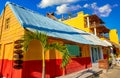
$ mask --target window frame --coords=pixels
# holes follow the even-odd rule
[[[80,45],[68,44],[64,44],[66,45],[77,46],[79,47],[79,55],[74,55],[70,54],[71,57],[82,57],[82,47],[78,46]],[[68,48],[67,47],[67,49],[68,49]],[[69,53],[70,53],[70,52],[69,51]]]
[[[5,28],[4,29],[6,30],[10,28],[10,18],[6,18],[8,19],[5,19]]]

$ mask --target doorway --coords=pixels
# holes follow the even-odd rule
[[[98,66],[98,60],[102,59],[103,57],[102,48],[98,46],[92,46],[91,49],[91,54],[92,66],[96,66],[94,67]]]

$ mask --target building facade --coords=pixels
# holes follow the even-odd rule
[[[27,30],[31,32],[35,30],[36,30],[47,33],[48,37],[49,37],[48,42],[49,43],[58,42],[61,44],[66,45],[70,53],[71,57],[71,59],[65,69],[63,69],[61,68],[62,58],[62,54],[56,50],[49,50],[46,54],[45,63],[46,61],[46,78],[52,78],[66,74],[82,70],[88,68],[92,67],[92,64],[95,64],[100,59],[106,58],[107,56],[106,52],[104,52],[102,51],[104,47],[108,47],[109,45],[106,44],[97,37],[92,35],[92,34],[79,30],[78,31],[72,27],[69,26],[59,22],[52,20],[37,13],[25,8],[10,2],[8,4],[7,2],[5,8],[4,8],[1,16],[0,17],[0,43],[0,73],[1,77],[12,78],[41,78],[42,72],[42,56],[41,51],[42,49],[39,43],[40,42],[34,41],[29,44],[29,49],[27,52],[23,52],[21,57],[22,58],[18,59],[23,61],[18,63],[22,65],[22,67],[18,69],[15,68],[16,59],[15,57],[16,47],[17,49],[16,44],[20,42],[18,41],[21,40],[21,39]],[[89,41],[87,38],[88,36],[94,39],[95,39],[95,41],[91,39]]]
[[[63,20],[64,23],[74,27],[75,28],[80,29],[93,34],[97,36],[102,40],[106,42],[111,44],[112,48],[114,51],[113,51],[116,55],[120,54],[120,46],[119,41],[118,34],[116,29],[111,29],[111,30],[105,26],[105,24],[103,20],[98,17],[98,16],[94,14],[95,15],[84,14],[84,12],[79,12],[76,16],[72,18],[72,17],[69,19]],[[108,50],[108,48],[104,48],[106,49],[103,48],[103,49],[104,53],[108,52],[105,50]]]

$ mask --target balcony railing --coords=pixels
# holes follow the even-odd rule
[[[108,32],[106,36],[106,34],[102,35],[103,34],[98,34],[96,35],[100,38],[104,38],[109,39],[109,37]]]
[[[105,24],[92,24],[94,23],[90,24],[90,28],[92,28],[96,27],[96,28],[101,26],[105,26]]]

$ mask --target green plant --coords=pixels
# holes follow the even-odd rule
[[[37,31],[34,32],[26,31],[25,35],[23,37],[24,41],[24,45],[23,45],[25,52],[27,52],[29,44],[32,40],[39,40],[41,43],[44,49],[42,53],[43,58],[42,61],[43,61],[42,64],[43,62],[42,67],[43,67],[42,70],[42,78],[45,78],[45,53],[48,51],[46,50],[56,49],[60,52],[62,53],[62,62],[61,67],[63,68],[68,64],[69,58],[70,58],[69,53],[66,47],[67,46],[65,46],[61,44],[56,42],[54,43],[48,43],[48,38],[47,34]]]

